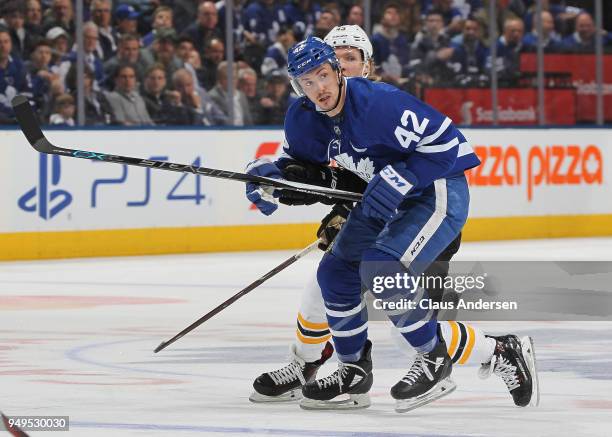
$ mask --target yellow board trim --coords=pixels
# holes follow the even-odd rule
[[[305,224],[283,224],[135,229],[39,232],[0,233],[0,260],[21,260],[84,257],[147,255],[161,254],[292,249],[304,247],[314,241],[318,223]],[[612,236],[612,215],[541,216],[529,217],[473,218],[468,221],[463,234],[463,241],[503,240],[518,239]]]
[[[612,214],[602,214],[600,215],[562,215],[540,216],[504,217],[484,218],[469,218],[463,232],[463,241],[507,240],[524,239],[565,238],[574,238],[604,236],[612,236]]]

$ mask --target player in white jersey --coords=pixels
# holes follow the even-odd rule
[[[333,354],[333,347],[329,341],[331,337],[320,287],[315,275],[304,289],[297,319],[296,339],[291,347],[291,362],[283,368],[260,375],[253,384],[255,390],[249,399],[254,402],[278,402],[298,400],[302,397],[301,386],[315,378],[317,370]],[[532,345],[528,337],[521,339],[513,335],[497,337],[484,335],[480,329],[468,323],[451,321],[438,321],[439,330],[448,348],[448,353],[454,364],[482,364],[478,374],[484,378],[495,372],[504,380],[516,405],[522,406],[538,404],[537,374],[528,390],[519,383],[522,377],[520,367],[515,364],[523,359],[522,354],[530,352]],[[365,32],[358,25],[336,27],[326,36],[325,41],[334,48],[345,77],[355,77],[374,78],[373,47]],[[353,205],[342,203],[334,206],[332,212],[324,218],[317,234],[324,240],[322,248],[326,249],[338,232]],[[448,263],[459,247],[460,235],[438,258],[436,264],[426,274],[445,277],[448,273]],[[285,168],[285,178],[306,181],[303,173],[317,170],[299,168]],[[391,327],[394,336],[404,352],[413,357],[418,354],[400,336],[395,327]],[[351,186],[342,188],[363,192],[365,184],[357,178]],[[294,201],[281,197],[281,203],[298,204],[300,200]],[[438,290],[437,300],[442,300],[443,290]],[[430,289],[430,295],[435,295]]]

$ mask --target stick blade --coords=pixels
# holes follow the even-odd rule
[[[163,341],[154,349],[154,353],[157,353],[165,348],[169,343],[165,341]]]
[[[30,145],[40,152],[46,152],[45,147],[41,147],[47,142],[41,129],[35,113],[27,97],[23,95],[18,95],[12,99],[12,106],[17,120]]]

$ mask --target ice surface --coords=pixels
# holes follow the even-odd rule
[[[253,378],[284,363],[295,331],[295,317],[302,285],[313,274],[320,254],[303,259],[158,355],[152,349],[289,256],[292,252],[247,253],[0,263],[0,410],[9,415],[70,415],[71,435],[86,436],[218,435],[339,436],[612,436],[612,322],[477,323],[487,332],[528,334],[534,337],[539,362],[542,399],[539,409],[515,408],[501,379],[478,380],[475,367],[455,367],[454,377],[459,389],[445,399],[406,414],[395,414],[389,389],[406,371],[407,362],[390,337],[388,322],[370,323],[375,373],[371,408],[355,412],[304,412],[296,404],[258,405],[248,402]],[[518,242],[464,243],[458,259],[553,259],[612,259],[612,238]],[[325,365],[321,375],[335,370],[335,363]],[[52,434],[31,432],[32,436]]]

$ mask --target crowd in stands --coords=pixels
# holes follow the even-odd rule
[[[84,91],[86,125],[144,125],[282,125],[286,109],[296,99],[285,73],[287,49],[310,34],[323,38],[334,26],[344,24],[364,25],[364,10],[360,1],[266,0],[233,0],[234,82],[233,111],[229,111],[227,98],[228,66],[226,61],[225,2],[204,0],[84,0],[83,48],[85,59]],[[415,84],[454,86],[487,86],[492,67],[498,72],[502,85],[512,85],[519,70],[520,53],[537,51],[536,0],[402,0],[386,1],[372,0],[372,41],[379,78],[411,91]],[[16,94],[25,94],[32,98],[43,123],[74,126],[77,83],[76,62],[75,6],[72,0],[0,0],[0,124],[15,124],[10,102]],[[544,53],[594,53],[596,38],[601,38],[606,51],[612,49],[612,35],[596,27],[587,1],[542,0],[542,27]],[[497,1],[497,59],[492,63],[488,38],[490,1]]]

